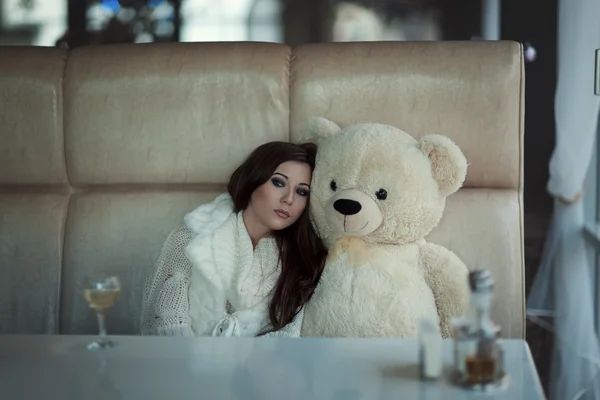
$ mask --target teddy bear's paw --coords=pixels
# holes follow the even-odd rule
[[[342,260],[344,265],[351,267],[359,267],[364,265],[369,262],[368,247],[366,243],[361,238],[355,237],[344,237],[335,242],[328,254],[328,263]]]

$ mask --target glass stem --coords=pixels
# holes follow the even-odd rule
[[[107,337],[107,334],[105,321],[105,317],[104,313],[100,312],[96,312],[99,326],[99,336],[102,341],[105,341]]]

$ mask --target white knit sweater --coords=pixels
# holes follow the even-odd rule
[[[153,272],[146,282],[142,307],[141,330],[142,335],[225,336],[254,336],[269,325],[268,307],[272,298],[272,292],[280,272],[279,255],[274,238],[263,238],[254,249],[240,213],[233,213],[233,205],[230,196],[225,193],[210,203],[203,205],[185,216],[185,225],[171,232],[162,249]],[[294,320],[280,331],[264,335],[273,336],[299,337],[304,309]]]

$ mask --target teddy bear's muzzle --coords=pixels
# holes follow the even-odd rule
[[[331,211],[325,213],[331,228],[336,232],[344,236],[365,236],[376,230],[381,224],[383,220],[383,215],[378,205],[373,199],[363,192],[357,189],[347,189],[337,193],[334,197],[329,200],[328,207]]]

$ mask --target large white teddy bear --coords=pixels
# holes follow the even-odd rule
[[[355,124],[342,129],[333,122],[324,118],[311,119],[309,134],[318,144],[317,160],[311,186],[311,213],[315,227],[329,249],[329,255],[319,284],[311,300],[306,306],[301,336],[338,337],[417,337],[421,317],[430,318],[438,324],[443,337],[450,337],[450,319],[464,314],[469,300],[468,269],[453,252],[441,246],[428,242],[424,239],[442,218],[446,197],[458,190],[466,178],[467,162],[461,150],[448,137],[428,133],[419,141],[396,127],[373,123]]]

